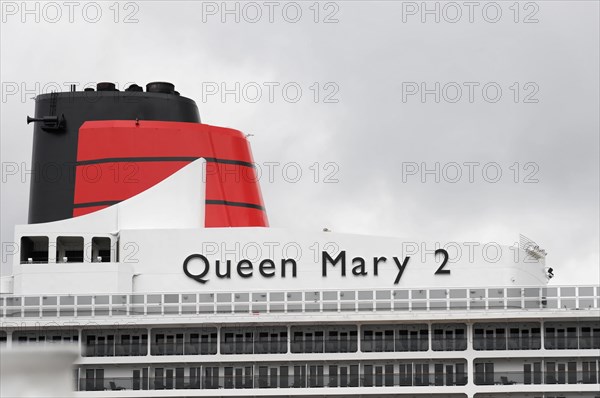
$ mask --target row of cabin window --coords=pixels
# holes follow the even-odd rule
[[[475,363],[475,385],[512,384],[596,384],[600,379],[598,372],[600,369],[597,365],[597,361],[582,361],[579,363],[574,361],[564,362],[557,362],[554,360],[547,360],[543,362],[525,363],[523,366],[523,371],[495,371],[495,364],[491,362],[483,363]]]
[[[540,349],[541,345],[541,333],[539,327],[521,328],[502,328],[488,329],[474,327],[473,349],[478,350],[515,350]]]
[[[84,335],[85,347],[84,346],[85,356],[91,357],[106,356],[143,356],[147,355],[148,339],[148,334],[126,334],[118,335],[116,339],[114,335],[90,335]]]
[[[316,330],[312,331],[292,331],[291,353],[356,352],[358,348],[357,337],[357,330]],[[288,340],[287,331],[265,331],[238,333],[222,330],[221,354],[286,353]],[[152,355],[199,355],[217,353],[217,333],[154,333],[151,347]],[[414,330],[363,331],[362,352],[390,351],[426,351],[428,347],[428,331],[423,329],[418,331]],[[86,335],[86,356],[141,355],[147,355],[147,334],[133,335],[124,334],[119,336],[107,335]],[[443,330],[434,329],[433,350],[466,350],[466,337],[463,329]]]
[[[587,326],[547,327],[545,329],[544,341],[545,349],[600,349],[600,324],[596,327]]]
[[[168,368],[158,367],[153,370],[153,378],[148,377],[148,368],[133,370],[133,378],[104,378],[104,369],[88,369],[80,373],[85,376],[80,383],[80,389],[89,391],[108,389],[178,389],[191,388],[202,389],[285,388],[330,387],[352,387],[454,385],[463,385],[467,383],[466,363],[409,363],[395,364],[364,364],[322,365],[318,364],[298,365],[254,365],[189,367],[185,376],[186,368],[182,367]]]
[[[541,336],[539,327],[533,327],[525,329],[521,328],[478,328],[477,325],[474,329],[474,334],[473,345],[475,350],[506,350],[541,349]],[[545,327],[544,340],[544,347],[547,349],[600,349],[600,326],[596,327],[581,325],[575,325],[571,326]]]
[[[69,343],[78,341],[78,335],[74,335],[70,336],[66,335],[59,335],[47,336],[43,335],[31,336],[19,335],[21,336],[14,336],[12,340],[18,343],[34,343],[32,342],[39,343]]]
[[[246,332],[242,333],[222,329],[221,354],[287,353],[287,331],[277,330]],[[292,328],[291,353],[357,352],[357,330],[321,330],[299,331]],[[428,329],[415,330],[395,329],[373,330],[362,330],[361,351],[365,352],[424,351],[428,349]],[[204,355],[217,354],[217,334],[215,328],[214,332],[196,333],[192,332],[182,333],[153,333],[152,355]],[[540,349],[541,342],[540,329],[535,327],[525,329],[505,328],[485,329],[475,327],[473,345],[476,350],[533,349]],[[148,334],[91,335],[86,332],[84,336],[86,356],[147,355]],[[545,348],[553,349],[600,348],[600,329],[589,326],[557,328],[546,327],[545,332]],[[435,329],[432,338],[432,349],[438,351],[465,350],[466,346],[465,330],[461,328],[451,329]],[[20,342],[43,341],[51,338],[44,335],[26,337],[15,334],[12,339]],[[51,339],[63,340],[61,336],[55,336]],[[76,334],[71,341],[77,341]]]
[[[144,389],[202,388],[206,389],[227,388],[281,388],[332,387],[421,386],[465,385],[467,381],[466,363],[401,363],[399,364],[363,364],[321,365],[317,364],[299,365],[254,365],[190,367],[186,378],[184,367],[168,368],[155,368],[153,373],[154,377],[150,378],[148,368],[133,370],[133,378],[104,378],[104,369],[86,369],[81,371],[80,390],[125,389]],[[522,372],[495,372],[493,363],[475,363],[475,385],[508,384],[596,384],[600,378],[597,361],[590,361],[559,363],[552,361],[525,363]]]

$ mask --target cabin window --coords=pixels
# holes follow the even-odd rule
[[[84,242],[83,237],[58,237],[56,245],[56,261],[60,263],[79,263],[83,262],[84,258]]]
[[[475,363],[475,385],[492,385],[495,383],[494,378],[494,363]]]
[[[444,325],[437,325],[433,327],[433,332],[432,347],[434,351],[459,351],[466,350],[467,343],[466,336],[466,325],[462,324],[448,324]]]
[[[21,237],[21,263],[47,263],[49,259],[49,241],[48,237],[44,236],[34,236],[30,237]]]
[[[92,240],[92,262],[111,262],[111,242],[110,238],[104,237],[94,237]]]
[[[83,388],[84,391],[101,391],[105,390],[104,381],[104,369],[85,369],[85,376]]]

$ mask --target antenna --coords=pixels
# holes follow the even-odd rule
[[[542,263],[545,263],[545,259],[547,252],[539,246],[536,242],[529,238],[524,235],[520,234],[519,237],[519,248],[525,251],[533,258],[537,260],[541,260]]]

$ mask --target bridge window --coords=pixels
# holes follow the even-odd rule
[[[110,238],[106,237],[94,237],[92,240],[92,262],[111,262],[111,242]]]
[[[83,262],[84,258],[84,242],[83,237],[58,237],[56,245],[56,261],[60,263],[79,263]]]
[[[31,237],[21,237],[21,263],[47,263],[49,259],[49,241],[48,237],[44,236],[35,236]]]

